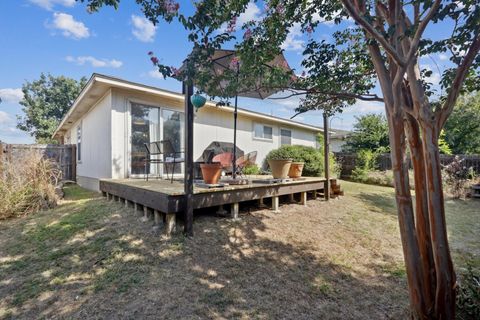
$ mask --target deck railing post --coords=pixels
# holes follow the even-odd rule
[[[184,233],[189,237],[193,236],[193,182],[194,174],[193,151],[193,144],[194,114],[193,105],[190,99],[193,94],[193,86],[191,81],[183,81],[183,85],[185,116],[185,171],[184,182],[185,204],[185,209],[184,214],[185,218]]]

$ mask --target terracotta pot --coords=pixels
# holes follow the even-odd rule
[[[280,160],[270,159],[272,160],[268,160],[268,162],[272,172],[273,178],[277,178],[284,179],[288,177],[289,170],[292,163],[292,160]]]
[[[206,184],[214,184],[218,183],[218,181],[221,175],[222,167],[220,163],[213,163],[209,164],[200,164],[200,166],[202,173],[203,179]]]
[[[302,176],[302,172],[304,167],[304,162],[292,162],[289,170],[288,175],[291,178],[297,178]]]

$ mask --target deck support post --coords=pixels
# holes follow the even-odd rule
[[[154,222],[155,226],[159,226],[163,221],[163,220],[159,211],[158,210],[154,210]]]
[[[289,197],[289,202],[291,203],[295,203],[295,201],[296,203],[295,198],[293,193],[291,193],[287,196]]]
[[[138,204],[135,202],[133,202],[134,214],[138,214]]]
[[[279,213],[280,212],[279,207],[279,196],[273,196],[272,199],[272,209],[275,213]]]
[[[239,211],[239,203],[237,202],[231,204],[231,218],[236,219],[238,219]]]
[[[128,208],[129,204],[129,203],[128,199],[125,198],[124,200],[125,204],[125,208]]]
[[[300,201],[303,206],[307,206],[307,192],[301,192],[301,201]]]
[[[176,217],[174,213],[167,213],[166,216],[166,220],[165,233],[168,237],[169,236],[176,230]]]
[[[147,222],[148,220],[148,207],[144,206],[143,207],[143,216],[141,220],[144,222]]]
[[[107,201],[110,201],[111,196],[110,195],[107,191],[106,196]]]
[[[317,199],[317,190],[313,190],[312,195],[313,199]]]
[[[225,210],[223,205],[220,205],[216,213],[217,215],[222,216],[222,217],[227,215],[227,211]]]
[[[259,198],[258,201],[258,206],[261,208],[265,208],[266,206],[264,202],[264,198],[262,197],[263,198]]]

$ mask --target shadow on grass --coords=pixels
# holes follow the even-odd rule
[[[378,212],[384,214],[397,215],[396,208],[395,198],[393,194],[371,193],[367,193],[361,192],[354,195],[354,196],[368,205],[372,211]]]
[[[70,200],[76,199],[81,201],[65,204],[51,212],[44,213],[45,222],[39,223],[29,220],[9,231],[10,235],[1,237],[0,260],[0,318],[30,319],[42,317],[87,318],[203,318],[366,319],[404,318],[406,301],[403,274],[394,266],[385,268],[384,264],[370,264],[369,268],[375,271],[360,275],[315,253],[314,244],[265,237],[258,234],[268,229],[267,221],[270,217],[259,212],[243,216],[240,221],[201,216],[195,219],[195,239],[187,239],[180,235],[168,239],[162,239],[153,233],[149,225],[143,224],[127,209],[99,198],[90,199],[76,186],[65,193]],[[392,257],[384,256],[383,261],[394,261]]]

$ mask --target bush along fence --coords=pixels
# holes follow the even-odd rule
[[[463,165],[467,168],[471,168],[477,175],[480,174],[480,155],[449,155],[441,154],[440,159],[442,166],[446,166],[453,162],[456,156],[463,160]],[[357,165],[358,158],[356,154],[338,152],[334,154],[337,161],[341,166],[341,177],[350,177],[353,171]],[[381,154],[376,157],[376,168],[380,171],[392,170],[392,165],[391,161],[390,154],[386,153],[387,154]],[[410,169],[413,169],[411,161],[409,161]]]
[[[36,144],[6,144],[0,142],[0,174],[2,169],[2,165],[7,162],[18,161],[26,157],[33,152],[40,154],[43,158],[53,160],[56,164],[59,171],[60,169],[62,176],[62,180],[69,180],[76,181],[76,145],[54,145],[50,144],[46,145]]]

